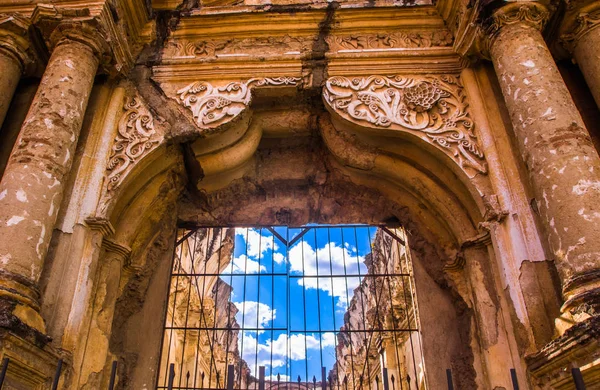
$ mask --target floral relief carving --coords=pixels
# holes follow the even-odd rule
[[[154,121],[151,114],[139,97],[135,96],[125,100],[124,108],[125,112],[118,123],[118,130],[113,145],[112,150],[107,167],[107,191],[112,191],[119,187],[127,174],[138,161],[159,145],[163,138],[154,128]]]
[[[196,123],[200,128],[209,129],[213,129],[224,123],[229,121],[239,115],[249,104],[252,96],[251,92],[253,87],[270,86],[297,85],[301,79],[297,77],[290,77],[285,76],[274,78],[254,78],[244,82],[231,82],[223,86],[217,87],[205,81],[198,81],[178,90],[175,98],[178,103],[190,110]]]
[[[334,51],[345,50],[375,49],[405,48],[434,47],[441,47],[450,46],[453,42],[452,34],[447,30],[439,30],[430,32],[395,32],[386,34],[364,35],[332,36],[327,38],[330,49]]]
[[[437,77],[372,76],[364,78],[350,78],[339,76],[329,78],[323,92],[326,103],[337,113],[350,121],[369,126],[409,132],[434,145],[446,153],[465,171],[487,173],[487,166],[483,153],[479,147],[463,89],[457,77],[445,75]]]

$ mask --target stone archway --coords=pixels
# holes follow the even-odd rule
[[[148,383],[158,351],[147,338],[148,334],[160,337],[161,323],[155,319],[162,314],[173,233],[177,222],[225,226],[239,224],[367,223],[398,222],[410,233],[409,243],[417,266],[417,290],[429,298],[422,302],[436,302],[436,310],[422,307],[425,359],[434,357],[443,365],[455,369],[457,385],[467,388],[487,388],[492,383],[504,383],[501,372],[512,366],[524,371],[518,360],[511,360],[516,343],[507,327],[511,327],[503,296],[498,292],[489,233],[477,229],[479,223],[501,217],[484,195],[475,200],[472,193],[485,193],[486,177],[472,180],[442,155],[417,139],[400,138],[391,142],[384,137],[373,137],[375,145],[366,144],[360,134],[336,125],[326,112],[314,113],[301,106],[290,107],[290,100],[299,92],[294,88],[286,88],[283,103],[277,106],[271,90],[258,91],[252,110],[207,138],[185,144],[180,155],[177,146],[162,142],[159,126],[149,127],[151,115],[140,98],[127,101],[121,126],[143,126],[150,135],[146,152],[106,186],[104,202],[98,210],[100,217],[108,218],[115,229],[114,235],[104,241],[122,249],[120,255],[130,273],[118,287],[120,296],[107,303],[104,295],[96,305],[115,308],[112,324],[105,324],[100,338],[104,339],[110,356],[118,357],[124,363],[123,382],[132,389]],[[491,352],[505,357],[505,367],[490,368],[485,356]],[[445,373],[439,370],[429,378],[434,388],[444,383]],[[91,387],[103,380],[101,370],[87,379]],[[116,251],[108,244],[101,258],[113,258]],[[90,364],[88,351],[81,354],[84,367]],[[104,362],[104,381],[110,359]],[[92,318],[92,329],[99,322]]]

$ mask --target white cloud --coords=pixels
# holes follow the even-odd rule
[[[249,228],[235,228],[236,235],[242,237],[246,245],[246,249],[248,257],[253,258],[258,258],[259,254],[263,255],[270,250],[276,251],[279,247],[277,243],[272,236],[261,235],[260,232],[255,229]]]
[[[258,328],[262,329],[268,325],[270,321],[276,319],[276,309],[271,309],[269,305],[262,303],[251,301],[247,301],[243,302],[233,302],[239,311],[236,315],[236,319],[242,328],[256,328],[258,322]],[[262,331],[258,332],[262,334]]]
[[[261,272],[266,271],[265,266],[261,264],[257,261],[247,258],[245,254],[241,254],[240,256],[234,258],[232,262],[223,270],[223,273],[230,273],[253,274]]]
[[[330,296],[339,297],[338,305],[346,306],[348,300],[352,298],[354,289],[360,284],[358,274],[365,275],[367,271],[363,256],[358,256],[355,249],[347,243],[342,247],[334,243],[329,243],[316,250],[307,242],[295,244],[289,251],[290,270],[307,276],[352,275],[358,275],[354,277],[335,277],[303,278],[298,281],[299,284],[313,289],[320,289],[327,292]]]
[[[307,352],[312,350],[317,351],[322,347],[335,347],[336,341],[336,336],[332,333],[326,333],[322,334],[320,343],[318,335],[308,334],[293,334],[288,338],[286,334],[281,334],[274,340],[269,339],[264,343],[257,343],[256,337],[249,332],[245,332],[243,339],[243,358],[247,363],[252,373],[258,373],[258,366],[270,367],[272,362],[273,377],[276,381],[277,367],[285,367],[288,347],[290,351],[289,359],[294,360],[305,360]],[[240,351],[242,348],[242,340],[240,337],[239,344]],[[282,382],[289,379],[282,375]]]

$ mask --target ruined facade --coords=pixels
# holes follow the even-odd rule
[[[600,267],[600,167],[598,129],[600,94],[599,38],[600,3],[589,0],[495,2],[479,0],[353,1],[257,0],[231,1],[117,0],[37,2],[26,0],[0,1],[0,356],[11,358],[5,383],[16,389],[48,389],[59,358],[64,360],[60,389],[106,389],[113,359],[119,361],[118,389],[155,389],[176,226],[299,225],[310,223],[399,223],[407,232],[418,297],[423,357],[453,370],[457,389],[511,389],[509,369],[514,367],[522,389],[572,389],[569,368],[579,366],[588,385],[598,387]],[[426,372],[430,389],[445,388],[445,372],[434,370]]]

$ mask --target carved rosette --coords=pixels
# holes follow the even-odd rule
[[[383,34],[365,35],[331,36],[327,38],[330,51],[374,49],[416,48],[443,47],[451,46],[453,42],[452,34],[447,30],[437,30],[429,32],[395,32]]]
[[[163,138],[154,128],[154,123],[152,115],[138,96],[134,96],[125,100],[124,108],[125,112],[119,121],[117,134],[115,138],[107,167],[107,192],[113,191],[119,187],[127,175],[140,160],[158,146]]]
[[[201,81],[195,82],[177,91],[175,99],[179,104],[187,108],[191,111],[195,122],[200,129],[214,129],[236,118],[250,103],[252,95],[251,90],[256,87],[267,86],[295,86],[300,82],[301,78],[284,76],[275,78],[254,78],[244,82],[231,82],[223,86],[213,86],[210,82]]]
[[[600,1],[593,4],[592,8],[578,13],[573,23],[572,22],[567,32],[560,36],[560,42],[567,50],[572,51],[577,45],[581,37],[600,25]]]
[[[323,91],[325,103],[339,115],[352,122],[365,126],[408,132],[417,136],[440,149],[449,156],[470,176],[474,173],[487,173],[487,166],[483,153],[479,147],[463,89],[457,77],[445,75],[437,77],[372,76],[364,78],[350,78],[338,76],[329,78]]]

